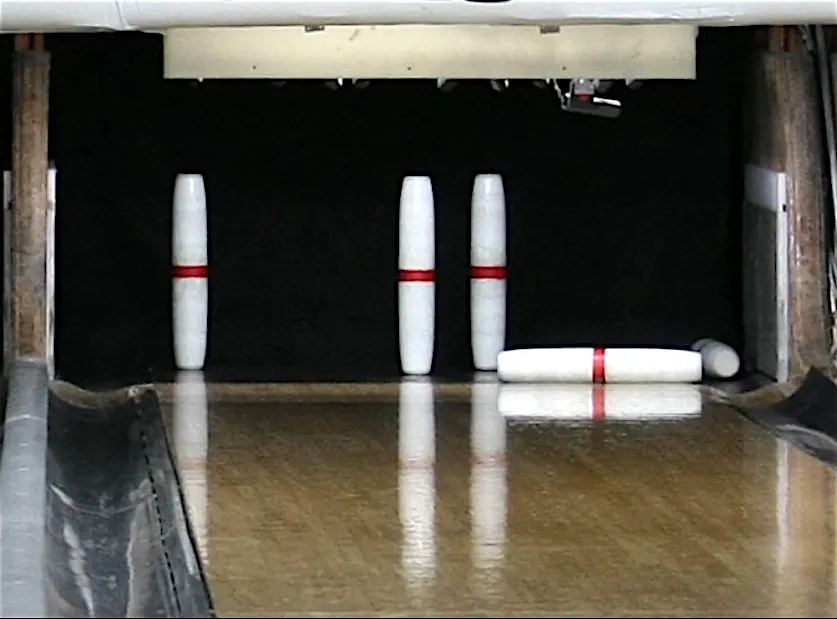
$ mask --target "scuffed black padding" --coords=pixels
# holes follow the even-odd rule
[[[789,397],[773,407],[775,412],[788,417],[800,425],[811,428],[837,439],[837,387],[832,380],[816,369],[811,369],[800,387]]]
[[[151,387],[135,387],[108,394],[92,394],[62,383],[51,389],[49,405],[46,546],[47,604],[51,617],[214,617],[213,605],[188,524],[182,495],[163,427],[158,398]]]
[[[755,408],[739,407],[746,415],[780,437],[792,443],[837,469],[837,385],[819,370],[812,368],[798,389],[784,400],[768,407]]]

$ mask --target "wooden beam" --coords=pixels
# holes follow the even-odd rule
[[[831,362],[828,299],[826,224],[829,218],[826,212],[828,201],[826,187],[823,180],[828,167],[823,155],[822,142],[823,123],[821,103],[813,58],[800,43],[794,51],[784,54],[780,75],[773,96],[782,101],[783,140],[785,144],[785,166],[789,180],[789,255],[791,290],[789,309],[791,336],[790,362],[792,375],[801,376],[812,366],[833,377],[835,368]]]
[[[50,56],[44,49],[43,35],[17,35],[13,60],[13,127],[12,182],[13,200],[11,246],[11,313],[13,352],[15,358],[28,357],[45,358],[47,354],[47,223],[48,201],[48,133]]]
[[[813,61],[794,29],[772,28],[770,51],[758,52],[752,55],[745,113],[747,144],[745,150],[746,162],[787,175],[787,248],[789,288],[788,311],[790,378],[802,378],[812,366],[834,376],[834,369],[831,362],[826,263],[828,213],[824,210],[828,202],[823,180],[826,169],[822,154],[820,101]],[[747,255],[745,268],[753,268],[753,256]],[[754,277],[769,278],[771,273],[760,270]],[[793,51],[781,51],[790,45]],[[758,332],[757,337],[771,337]],[[749,349],[755,342],[748,342]]]

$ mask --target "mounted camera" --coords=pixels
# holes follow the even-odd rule
[[[619,90],[634,90],[642,84],[635,80],[620,81],[590,78],[576,78],[566,81],[564,87],[557,79],[543,80],[547,83],[551,83],[559,99],[562,109],[570,112],[606,118],[618,118],[622,112],[622,101],[616,96]]]

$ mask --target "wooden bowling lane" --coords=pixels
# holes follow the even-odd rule
[[[673,420],[660,417],[506,423],[496,408],[496,384],[446,385],[435,390],[429,382],[414,378],[401,384],[261,388],[253,397],[231,396],[209,384],[205,392],[187,381],[173,407],[172,434],[190,496],[219,616],[239,617],[464,616],[540,617],[569,616],[672,617],[834,616],[837,611],[837,571],[835,567],[835,476],[825,465],[763,432],[729,408],[708,404],[700,415]],[[202,401],[208,392],[208,416]]]

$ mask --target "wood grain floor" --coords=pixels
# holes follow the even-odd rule
[[[728,408],[707,404],[700,415],[683,418],[506,422],[496,409],[497,384],[460,385],[458,397],[449,397],[419,380],[371,391],[360,384],[333,392],[284,395],[274,390],[240,403],[229,397],[203,404],[205,389],[194,377],[173,390],[170,427],[220,617],[350,617],[354,616],[477,617],[701,617],[834,616],[837,611],[837,572],[835,568],[835,479],[832,472],[813,458],[772,438]]]

